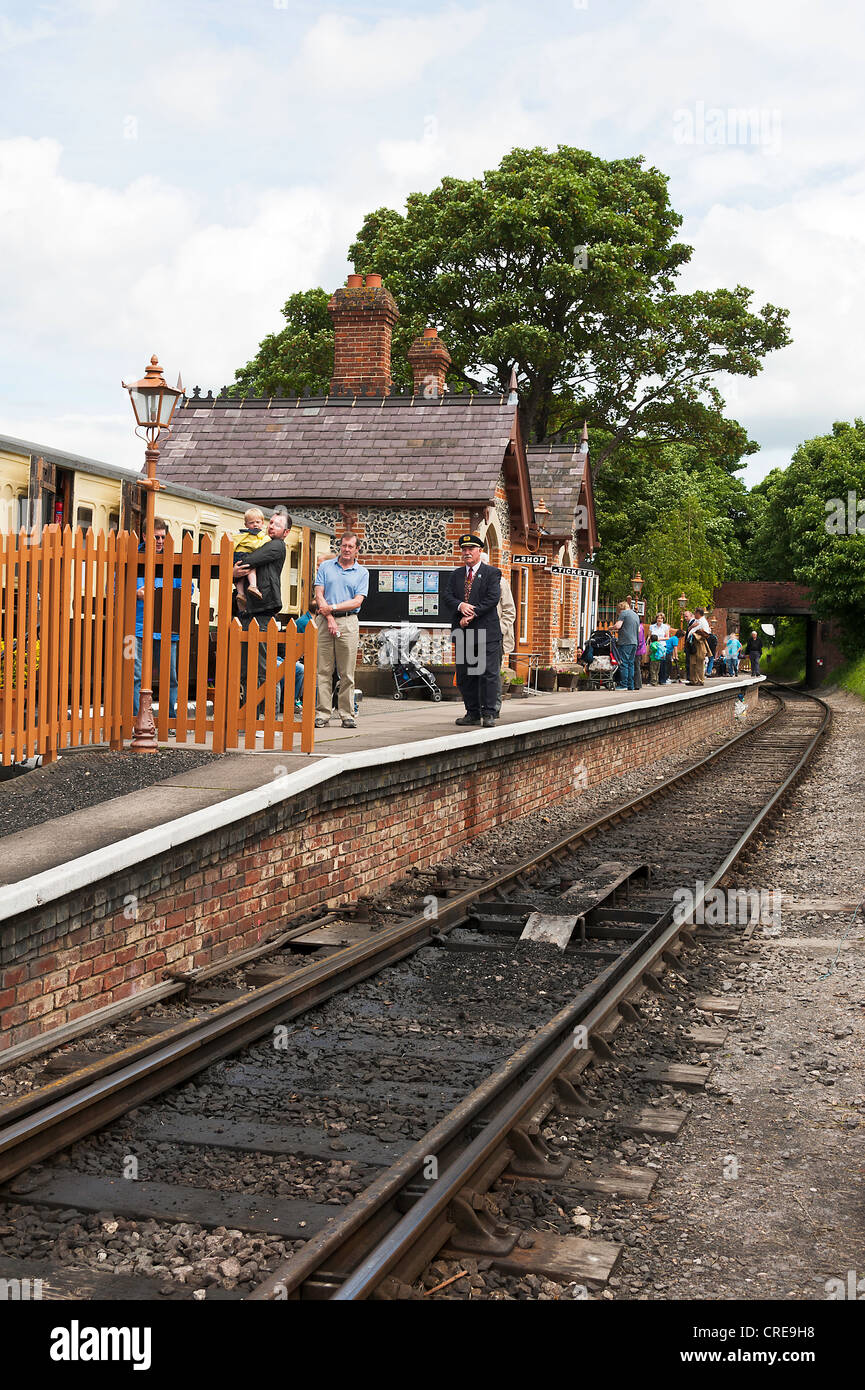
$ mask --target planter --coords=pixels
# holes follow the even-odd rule
[[[546,692],[553,692],[556,688],[557,672],[552,668],[540,668],[537,673],[537,689]]]
[[[510,685],[509,692],[511,698],[520,699],[528,698],[528,688],[524,685]]]
[[[557,674],[557,689],[567,691],[577,690],[579,687],[579,678],[578,673],[565,672]]]

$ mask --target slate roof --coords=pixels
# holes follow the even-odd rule
[[[307,504],[341,501],[393,505],[397,502],[489,505],[493,500],[507,446],[516,429],[516,407],[501,396],[472,396],[455,394],[431,401],[421,397],[328,397],[279,400],[219,398],[216,402],[189,400],[175,417],[174,428],[160,450],[159,475],[176,483],[273,502],[289,498]]]
[[[530,444],[526,452],[533,496],[536,506],[542,498],[552,514],[545,523],[548,530],[558,535],[571,535],[573,530],[574,511],[579,501],[584,478],[587,455],[579,453],[579,445],[566,446],[541,444]]]

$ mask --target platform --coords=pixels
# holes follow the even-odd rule
[[[5,838],[0,893],[0,1052],[108,1007],[121,1006],[175,978],[235,957],[279,933],[287,917],[326,910],[382,890],[406,873],[428,870],[484,832],[560,803],[674,751],[684,754],[735,732],[741,695],[748,713],[755,711],[759,682],[749,678],[635,692],[553,693],[505,704],[502,721],[492,729],[456,727],[462,705],[369,700],[356,729],[324,728],[313,756],[274,751],[233,754],[155,785]]]
[[[701,687],[679,683],[661,687],[644,686],[640,691],[545,692],[504,702],[497,729],[461,728],[454,723],[464,710],[461,702],[364,698],[356,729],[344,729],[335,714],[331,725],[316,730],[316,751],[311,755],[259,749],[229,754],[207,766],[199,767],[143,789],[6,837],[0,844],[0,920],[20,908],[20,898],[4,889],[179,820],[189,818],[252,792],[273,789],[277,782],[282,795],[295,780],[298,791],[311,783],[298,775],[323,759],[343,761],[348,755],[379,752],[382,763],[417,754],[417,744],[448,739],[452,747],[468,746],[477,741],[496,741],[527,725],[548,728],[547,720],[567,726],[581,719],[609,718],[637,707],[653,708],[663,703],[694,700],[711,691],[738,689],[756,683],[749,677],[736,679],[714,678]],[[244,815],[261,806],[238,805],[236,815]],[[215,818],[202,816],[202,828],[214,828]],[[108,866],[104,860],[98,866],[100,878]]]

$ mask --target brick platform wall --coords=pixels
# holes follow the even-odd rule
[[[414,865],[422,868],[441,861],[451,850],[486,831],[654,760],[659,750],[681,748],[732,729],[734,697],[724,690],[698,700],[527,733],[519,737],[343,775],[238,823],[210,833],[93,886],[0,924],[0,1048],[8,1047],[162,982],[168,971],[188,971],[226,957],[276,932],[283,917],[314,907],[344,902],[371,888],[382,889]],[[749,708],[756,708],[757,687],[745,692]]]

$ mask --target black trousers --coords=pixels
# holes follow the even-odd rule
[[[250,614],[246,612],[240,614],[239,619],[242,629],[248,631],[253,619],[258,623],[261,636],[257,657],[257,685],[262,686],[265,680],[267,659],[265,641],[266,631],[272,618],[276,617],[276,610]],[[241,650],[241,680],[245,688],[249,682],[247,669],[248,657],[248,647],[244,643]],[[283,693],[283,682],[279,681],[276,687],[275,713],[278,717],[282,713]],[[257,713],[263,712],[264,704],[262,701],[258,708]]]
[[[485,664],[483,673],[478,673],[477,667],[459,663],[456,668],[457,684],[469,716],[479,717],[483,714],[494,715],[499,707],[500,699],[501,638],[488,638],[485,647]]]

